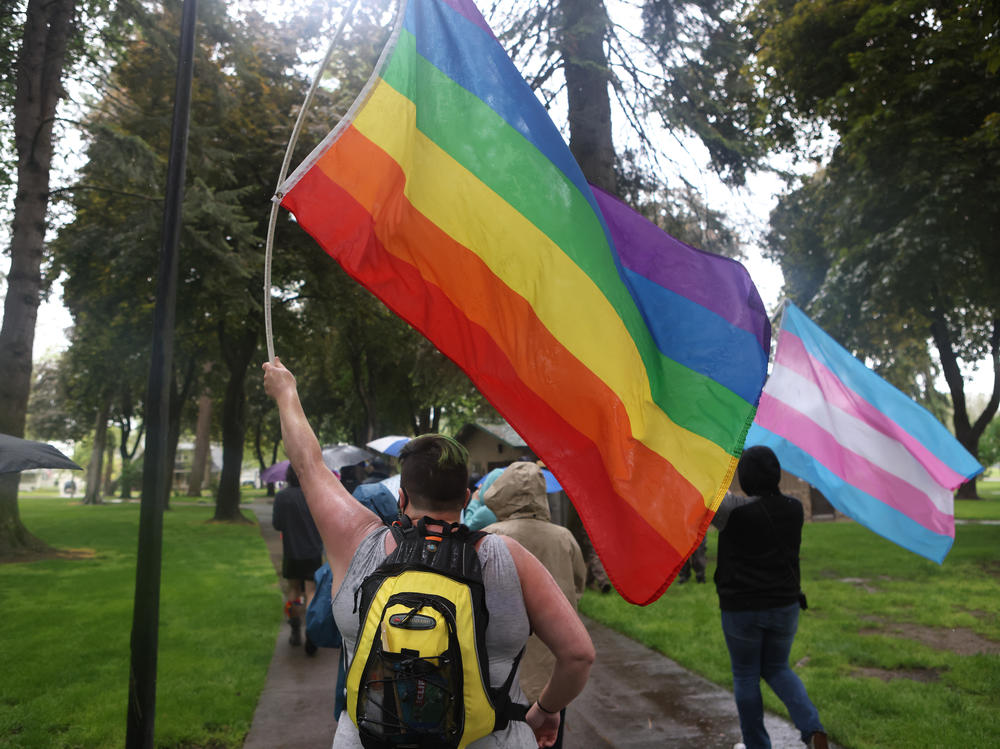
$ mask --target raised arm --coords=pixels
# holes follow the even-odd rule
[[[312,516],[322,537],[336,585],[342,581],[355,551],[362,539],[381,524],[377,516],[350,495],[334,474],[323,462],[321,447],[303,411],[293,374],[275,357],[274,363],[263,363],[265,392],[275,400],[279,412],[284,448],[298,476]]]
[[[549,680],[528,712],[527,721],[532,728],[540,747],[550,747],[556,739],[559,723],[559,712],[581,692],[586,684],[595,653],[590,636],[576,612],[546,568],[529,552],[513,538],[502,536],[517,566],[526,608],[532,629],[555,656],[556,662]]]

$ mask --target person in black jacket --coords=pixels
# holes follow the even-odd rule
[[[734,689],[743,740],[746,749],[770,749],[771,743],[765,728],[760,682],[762,676],[787,709],[806,746],[824,749],[828,746],[824,729],[802,682],[789,666],[789,656],[797,627],[800,605],[805,608],[800,586],[799,553],[804,515],[800,501],[779,493],[780,463],[769,447],[755,446],[745,449],[736,470],[745,498],[728,492],[712,522],[720,530],[715,581],[720,604],[723,631],[731,659]]]
[[[288,642],[295,647],[302,644],[302,623],[305,612],[315,592],[314,572],[323,565],[323,544],[319,533],[311,515],[304,495],[293,467],[289,464],[286,477],[288,486],[276,494],[272,512],[272,526],[281,533],[283,553],[282,564],[282,576],[286,582],[285,589],[286,597],[285,612],[292,631]],[[305,650],[308,655],[316,653],[316,647],[307,636],[305,640]]]

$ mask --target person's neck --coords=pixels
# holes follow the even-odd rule
[[[414,524],[425,516],[448,523],[456,523],[461,521],[461,512],[449,511],[441,511],[421,510],[410,507],[404,512]]]

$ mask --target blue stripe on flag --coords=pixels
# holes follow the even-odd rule
[[[752,405],[759,397],[763,376],[767,366],[768,352],[762,350],[755,334],[734,325],[717,314],[692,300],[660,285],[627,268],[623,268],[623,273],[658,348],[667,357],[718,382]]]

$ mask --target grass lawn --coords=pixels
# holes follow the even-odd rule
[[[78,558],[0,565],[0,747],[121,747],[125,739],[129,664],[139,504],[78,505],[67,499],[26,494],[19,501],[21,516],[28,529],[57,548],[82,550]],[[257,525],[209,524],[213,507],[179,505],[180,497],[164,518],[155,735],[159,747],[240,747],[248,730],[273,650],[275,633],[282,617],[280,593],[268,553]]]
[[[802,613],[791,661],[817,706],[826,727],[837,743],[853,749],[907,747],[983,747],[996,745],[996,731],[1000,723],[1000,525],[959,524],[954,546],[941,567],[888,542],[854,522],[808,523],[803,532],[802,577],[810,608]],[[580,611],[662,652],[688,668],[731,690],[732,682],[713,584],[673,586],[657,601],[646,607],[632,606],[616,595],[586,592]],[[978,516],[962,502],[961,516],[1000,517],[1000,501],[976,502]],[[766,686],[762,687],[767,709],[788,716],[781,703]],[[714,571],[717,532],[709,531],[709,572]]]

